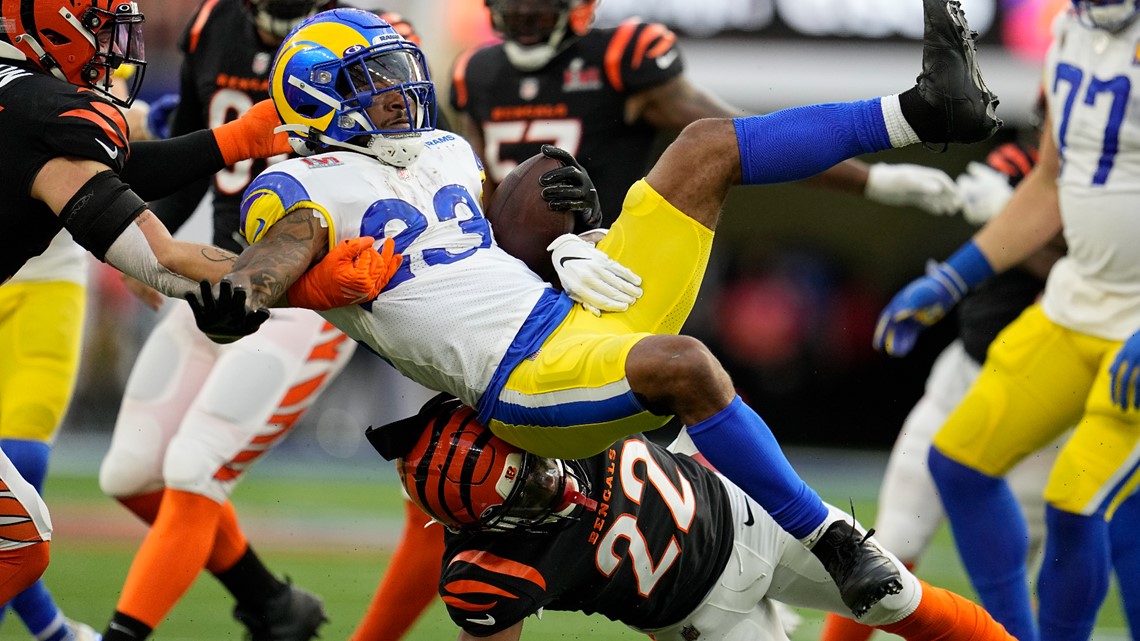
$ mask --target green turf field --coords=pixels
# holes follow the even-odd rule
[[[285,461],[254,471],[233,496],[240,518],[256,548],[271,568],[322,596],[331,620],[322,630],[323,640],[345,640],[364,610],[401,527],[402,509],[395,478],[390,472],[359,471],[330,473],[327,464],[313,466]],[[52,472],[45,493],[56,527],[52,562],[45,579],[67,614],[101,629],[110,615],[135,550],[145,531],[125,510],[101,495],[92,469],[80,472]],[[168,641],[219,641],[242,638],[243,628],[231,618],[232,600],[208,575],[201,577],[152,638]],[[881,456],[854,468],[835,464],[834,454],[791,454],[803,476],[829,500],[843,506],[851,496],[861,522],[873,522],[873,499]],[[613,640],[646,638],[601,617],[549,612],[540,620],[528,620],[523,638],[535,641],[560,639]],[[918,572],[926,580],[970,595],[945,527]],[[457,633],[439,604],[423,618],[407,639],[414,641],[454,639]],[[1114,587],[1103,610],[1095,639],[1103,641],[1128,638]],[[821,615],[804,610],[805,621],[792,641],[817,640]],[[32,639],[11,614],[0,627],[0,640],[23,641]]]

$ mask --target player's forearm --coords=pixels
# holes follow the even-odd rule
[[[996,272],[1001,272],[1027,260],[1038,251],[1045,247],[1062,229],[1055,175],[1038,165],[1018,187],[1004,209],[974,236],[975,242]]]

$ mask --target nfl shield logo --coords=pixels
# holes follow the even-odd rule
[[[255,55],[252,64],[252,69],[253,73],[260,76],[267,73],[271,60],[270,54],[265,52],[260,52]]]
[[[520,84],[519,95],[521,99],[528,101],[534,100],[537,96],[539,91],[539,81],[535,78],[529,77],[523,79]]]

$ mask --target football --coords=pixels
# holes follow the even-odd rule
[[[560,167],[561,163],[540,153],[526,160],[510,172],[494,191],[485,215],[491,225],[494,237],[498,245],[511,255],[521,260],[533,271],[545,280],[557,285],[556,275],[546,247],[557,237],[573,231],[575,224],[574,215],[568,212],[551,211],[541,195],[542,189],[538,179],[546,172]]]

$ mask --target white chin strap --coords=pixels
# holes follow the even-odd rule
[[[315,155],[321,151],[313,149],[307,141],[313,139],[326,146],[350,150],[374,157],[384,163],[397,167],[407,167],[417,160],[423,149],[424,144],[420,133],[413,133],[387,136],[379,134],[371,136],[367,146],[338,141],[302,125],[283,125],[275,128],[274,133],[287,132],[298,136],[290,136],[290,146],[301,156]]]
[[[563,14],[556,25],[550,38],[546,43],[524,46],[510,40],[504,41],[504,52],[512,66],[521,71],[528,72],[540,69],[548,64],[559,52],[567,33],[568,14]]]
[[[1085,10],[1089,19],[1094,26],[1114,32],[1123,28],[1132,22],[1140,11],[1133,0],[1126,0],[1117,4],[1105,5],[1085,5]]]

